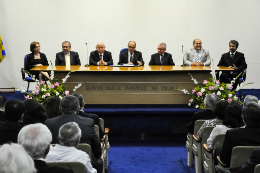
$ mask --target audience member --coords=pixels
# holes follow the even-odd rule
[[[6,97],[0,95],[0,121],[5,121],[6,120],[5,117],[5,106],[7,102],[7,101]]]
[[[258,104],[256,103],[250,103],[243,109],[242,113],[244,120],[245,124],[245,128],[239,128],[228,130],[226,133],[223,145],[223,147],[220,153],[219,159],[221,163],[229,167],[230,163],[231,156],[232,150],[235,146],[259,146],[260,144],[260,137],[259,139],[260,133],[260,108]]]
[[[216,102],[219,100],[217,96],[213,94],[210,94],[206,96],[204,100],[204,108],[205,110],[199,112],[195,112],[190,122],[187,127],[189,133],[193,134],[194,130],[195,121],[198,120],[213,119],[217,116],[213,114],[213,108]]]
[[[45,110],[46,116],[47,114],[47,119],[49,119],[55,117],[56,117],[61,114],[60,106],[60,102],[61,102],[60,98],[55,96],[51,96],[44,100],[42,104]]]
[[[37,100],[31,99],[29,99],[24,101],[26,111],[25,111],[23,119],[23,124],[27,125],[28,124],[40,123],[44,123],[47,118],[47,116],[43,107]]]
[[[248,104],[253,103],[258,103],[258,101],[259,101],[257,97],[252,95],[247,95],[244,100],[243,107],[243,108],[247,106]]]
[[[92,163],[93,167],[97,169],[98,173],[99,172],[100,168],[102,173],[103,164],[102,160],[100,158],[102,153],[101,149],[101,145],[97,135],[94,129],[94,122],[92,119],[84,117],[78,115],[79,108],[80,108],[78,99],[74,96],[70,95],[64,97],[61,102],[61,107],[62,115],[49,119],[45,121],[46,126],[49,128],[52,134],[52,143],[58,143],[58,140],[57,135],[58,137],[60,127],[66,123],[71,122],[76,122],[79,126],[82,132],[81,138],[81,142],[83,143],[87,143],[91,146],[92,152]]]
[[[33,160],[27,154],[22,146],[18,144],[10,143],[12,144],[5,144],[1,147],[0,148],[0,172],[3,173],[36,173],[36,169],[35,169]]]
[[[25,111],[25,106],[23,102],[18,100],[11,100],[7,102],[5,106],[5,111],[6,115],[5,116],[6,120],[0,127],[0,145],[9,142],[17,143],[17,137],[20,130],[23,126],[19,124],[21,123],[22,118]]]
[[[38,123],[34,124],[28,125],[22,128],[18,135],[18,143],[22,145],[26,151],[28,155],[32,158],[33,158],[35,166],[37,170],[37,173],[55,173],[59,172],[66,173],[72,173],[73,171],[68,169],[57,167],[52,167],[48,166],[44,160],[48,154],[50,149],[50,143],[52,139],[52,135],[49,129],[44,125],[40,123]]]
[[[85,117],[93,119],[95,125],[99,126],[99,134],[101,139],[103,138],[104,134],[104,132],[101,127],[100,123],[99,116],[95,114],[86,113],[83,111],[84,109],[85,104],[84,99],[82,95],[83,94],[75,93],[74,92],[73,96],[77,97],[79,101],[80,106],[79,115]]]
[[[77,149],[80,141],[81,135],[81,130],[76,122],[68,122],[60,127],[59,132],[59,137],[58,135],[59,143],[61,145],[57,145],[54,147],[50,147],[50,151],[45,160],[47,162],[68,162],[77,161],[82,163],[85,164],[87,173],[95,173],[98,171],[92,167],[89,155],[84,152]]]
[[[243,120],[243,119],[241,116],[242,111],[238,106],[234,105],[228,105],[225,110],[224,115],[223,123],[220,125],[216,125],[216,126],[211,133],[208,139],[207,140],[207,148],[212,149],[213,149],[215,139],[218,134],[225,134],[227,130],[229,130],[233,128],[238,128],[244,125]],[[220,101],[217,103],[218,104]]]
[[[219,100],[215,105],[213,109],[213,114],[214,114],[216,118],[211,120],[206,120],[197,133],[198,138],[201,139],[202,139],[203,135],[203,130],[204,132],[205,127],[212,126],[214,126],[222,124],[224,118],[225,112],[226,107],[229,105],[228,101],[224,100]],[[239,106],[238,109],[240,109]]]

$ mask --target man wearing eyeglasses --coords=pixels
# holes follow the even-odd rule
[[[118,65],[127,64],[133,65],[137,65],[141,66],[145,64],[144,63],[142,56],[142,53],[138,51],[135,50],[136,46],[136,45],[135,41],[130,41],[128,44],[128,51],[121,53],[120,58],[118,64]]]
[[[111,52],[105,50],[105,44],[101,42],[100,42],[98,43],[97,43],[96,47],[96,51],[92,51],[90,54],[89,64],[92,65],[104,66],[109,65],[113,65],[113,61],[112,57]]]
[[[158,46],[158,53],[156,53],[152,55],[151,54],[151,59],[149,63],[149,65],[173,65],[174,67],[175,63],[173,62],[172,55],[164,51],[166,51],[166,44],[164,43],[160,43]]]
[[[210,66],[211,62],[210,56],[208,51],[204,49],[202,49],[202,43],[200,39],[195,39],[193,42],[193,48],[189,49],[191,50],[186,50],[184,56],[183,61],[183,65],[190,66]]]

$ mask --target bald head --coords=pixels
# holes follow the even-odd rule
[[[101,42],[99,42],[98,44],[97,42],[96,48],[98,53],[101,54],[105,51],[105,44]]]
[[[193,46],[195,50],[201,50],[202,46],[202,41],[199,39],[195,39],[193,42]]]

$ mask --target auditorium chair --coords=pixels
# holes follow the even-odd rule
[[[47,165],[51,166],[64,167],[62,168],[72,169],[74,173],[84,173],[85,171],[85,165],[83,163],[79,162],[47,162],[46,161]]]
[[[215,149],[211,150],[207,148],[207,143],[204,143],[203,145],[204,155],[202,156],[204,159],[203,164],[204,172],[207,173],[213,173],[215,172],[214,157],[214,153],[216,148],[219,148],[223,146],[223,143],[225,138],[225,134],[220,134],[216,136],[214,143],[214,148]]]
[[[256,165],[254,172],[255,173],[260,173],[260,164]]]
[[[22,78],[23,80],[28,82],[27,91],[28,93],[30,82],[35,82],[34,78],[33,80],[32,77],[28,76],[30,77],[25,77],[25,71],[24,70],[28,71],[28,68],[27,70],[25,64],[27,57],[27,55],[25,55],[24,60],[24,66],[25,67],[21,68]]]
[[[98,138],[100,142],[100,136],[99,133],[100,135],[99,131],[99,127],[96,125],[94,125],[94,128],[98,137]]]
[[[109,167],[108,166],[108,154],[110,146],[108,139],[108,135],[109,129],[108,128],[104,128],[104,120],[102,118],[98,118],[100,119],[100,124],[102,129],[105,133],[105,137],[102,139],[104,142],[106,152],[106,156],[104,160],[105,160],[105,168]]]

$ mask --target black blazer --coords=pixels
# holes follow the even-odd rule
[[[236,172],[243,173],[254,173],[254,170],[257,164],[260,164],[260,149],[255,149],[250,157],[250,160],[247,161],[247,163],[240,167]]]
[[[17,140],[18,134],[23,127],[23,126],[18,123],[19,122],[14,122],[7,121],[3,122],[0,126],[0,145],[4,145],[2,144],[10,142],[17,143]]]
[[[33,64],[32,61],[34,58],[34,53],[30,53],[32,54],[28,54],[27,57],[25,64],[26,70],[28,71],[33,68],[34,68],[36,64]],[[40,52],[41,62],[42,65],[45,66],[49,66],[48,61],[46,55]]]
[[[34,160],[35,166],[36,170],[37,168],[37,173],[72,173],[74,172],[70,169],[68,169],[60,167],[53,166],[51,167],[47,165],[45,161],[39,160]]]
[[[97,53],[97,49],[96,51],[92,51],[90,55],[89,64],[92,65],[98,65],[96,64],[100,61],[100,57],[98,51]],[[107,64],[108,65],[113,65],[113,61],[111,52],[105,50],[103,54],[103,59]]]
[[[216,118],[217,117],[213,114],[213,110],[209,109],[207,109],[199,112],[195,112],[190,122],[187,126],[188,133],[189,133],[193,134],[194,130],[195,121],[198,120],[207,120]]]
[[[80,143],[87,143],[91,146],[93,154],[94,154],[95,158],[100,158],[101,154],[101,146],[96,133],[94,129],[94,122],[92,119],[80,116],[81,115],[71,114],[65,114],[46,120],[44,124],[48,127],[52,134],[52,142],[50,143],[54,144],[58,143],[58,136],[60,127],[65,124],[69,122],[76,122],[79,126],[81,130],[82,135],[81,138]]]
[[[95,125],[99,126],[99,133],[100,139],[102,139],[104,135],[104,132],[101,127],[99,117],[98,115],[89,113],[85,113],[84,111],[79,111],[79,115],[87,118],[91,118],[94,122]]]
[[[133,63],[134,65],[138,65],[137,61],[140,61],[142,64],[143,67],[144,63],[142,56],[142,53],[138,51],[135,50],[134,53]],[[126,52],[121,53],[120,58],[118,64],[118,65],[127,64],[128,62],[129,57],[128,56],[129,52],[128,51],[124,51]]]
[[[220,155],[220,160],[229,167],[231,158],[232,150],[235,146],[260,146],[260,128],[254,128],[245,126],[247,127],[243,128],[238,128],[232,129],[227,131],[225,137]]]
[[[6,120],[5,116],[5,112],[0,110],[0,121],[4,122]]]
[[[60,52],[56,54],[55,66],[66,66],[66,62],[64,53],[62,52]],[[78,53],[76,52],[70,51],[70,65],[81,65],[81,64]]]
[[[233,71],[236,71],[238,73],[242,72],[243,70],[247,68],[247,63],[246,65],[244,54],[239,52],[236,52],[234,56],[233,61],[230,55],[230,52],[227,53],[223,54],[222,55],[222,56],[217,66],[227,66],[225,67],[233,66],[233,64],[239,69]],[[222,73],[230,73],[230,71],[222,71]]]
[[[149,65],[170,65],[175,65],[174,61],[173,63],[172,55],[166,52],[165,51],[163,58],[162,64],[161,63],[160,59],[160,55],[157,53],[156,53],[152,55],[151,54],[151,59],[149,63]]]

